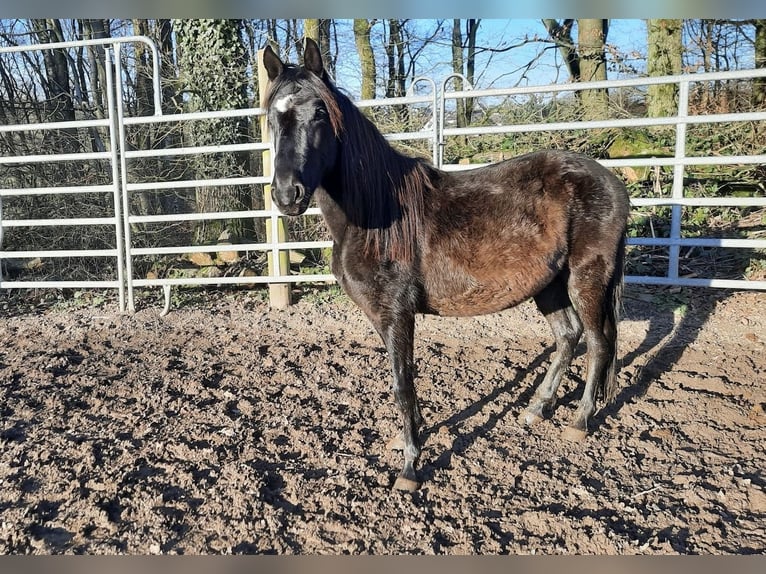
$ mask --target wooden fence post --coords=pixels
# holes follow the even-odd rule
[[[269,302],[272,307],[283,309],[291,305],[291,291],[289,283],[269,283]],[[257,51],[258,75],[258,84],[260,99],[260,104],[262,108],[268,81],[267,73],[263,64],[263,49]],[[289,251],[280,251],[278,260],[279,268],[283,274],[289,273]],[[264,176],[271,176],[271,150],[263,150],[262,157]],[[284,243],[287,239],[287,230],[285,220],[280,217],[277,227],[277,240]],[[261,142],[268,142],[270,138],[266,116],[260,116]],[[264,209],[270,210],[272,205],[271,196],[271,185],[264,185]],[[269,275],[276,275],[276,271],[273,252],[269,251],[267,257]],[[266,222],[266,241],[271,243],[273,234],[272,229],[272,223],[269,218]]]

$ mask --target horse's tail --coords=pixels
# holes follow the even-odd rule
[[[604,300],[605,321],[604,326],[604,333],[611,345],[611,354],[599,393],[608,404],[613,400],[617,392],[618,382],[617,378],[618,364],[618,327],[620,316],[624,283],[624,264],[626,239],[624,235],[618,244],[615,259],[615,267],[607,289]]]

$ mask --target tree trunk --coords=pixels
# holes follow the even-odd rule
[[[79,89],[75,89],[74,95],[83,111],[86,118],[97,118],[102,119],[107,116],[106,104],[107,98],[106,73],[105,51],[103,46],[87,46],[89,47],[76,49],[77,57],[73,63],[75,70],[73,80],[79,83]],[[79,36],[85,40],[109,37],[109,25],[102,19],[83,19],[78,21],[79,25]],[[105,152],[107,148],[97,128],[88,128],[92,150],[98,152]],[[87,62],[84,60],[87,54]]]
[[[586,82],[606,80],[607,76],[605,52],[605,46],[608,29],[608,20],[602,19],[578,19],[578,46],[580,69],[580,81]],[[584,119],[605,119],[608,114],[608,92],[604,89],[582,91],[581,103]]]
[[[551,38],[557,45],[566,65],[571,79],[576,82],[580,80],[580,61],[571,33],[574,22],[574,19],[566,19],[560,24],[556,19],[543,19],[543,23]]]
[[[329,75],[333,78],[335,78],[335,69],[336,59],[333,55],[331,49],[331,29],[332,19],[319,19],[319,46],[323,61],[324,66]]]
[[[388,79],[386,85],[386,97],[400,97],[405,95],[406,91],[406,75],[404,63],[404,45],[402,33],[402,23],[396,19],[388,19],[389,36],[385,46],[388,62]]]
[[[183,111],[178,92],[178,78],[176,74],[174,36],[172,23],[171,19],[158,19],[156,23],[156,33],[160,58],[160,72],[162,95],[161,104],[164,115]],[[156,190],[156,204],[161,213],[169,214],[180,213],[183,207],[183,197],[175,190]],[[184,164],[175,157],[160,159],[160,172],[170,181],[182,180],[184,176]],[[180,136],[177,127],[165,126],[162,131],[156,134],[156,145],[160,148],[168,148],[177,147]]]
[[[406,95],[406,86],[405,51],[405,45],[403,39],[403,24],[401,20],[395,19],[388,19],[388,25],[389,35],[388,40],[385,44],[385,49],[388,60],[388,79],[386,85],[386,97],[402,97]],[[409,118],[409,111],[407,105],[395,105],[394,110],[400,122],[406,124]]]
[[[370,30],[375,20],[359,19],[354,19],[353,26],[355,42],[360,63],[361,69],[361,99],[371,99],[375,98],[376,84],[376,71],[374,54],[371,43]]]
[[[133,68],[135,75],[133,82],[135,93],[133,114],[137,116],[147,116],[154,114],[154,90],[152,80],[152,66],[159,64],[152,61],[150,52],[143,43],[137,42],[135,46],[135,59]],[[137,149],[144,150],[156,148],[155,138],[158,127],[154,125],[145,125],[136,130],[133,142]],[[147,190],[134,194],[139,205],[139,214],[144,215],[155,214],[158,208],[159,198],[156,192]],[[162,173],[160,166],[162,162],[155,158],[149,158],[138,161],[134,160],[131,164],[140,170],[150,174],[158,174]],[[132,24],[135,35],[146,36],[151,36],[149,20],[144,19],[133,19]],[[158,129],[165,129],[164,126]]]
[[[151,57],[146,46],[140,42],[135,45],[135,73],[136,75],[134,83],[135,87],[135,113],[139,116],[145,116],[150,115],[154,112],[153,107],[154,89],[153,91],[151,67],[156,63],[151,61]],[[135,35],[150,36],[149,23],[147,19],[133,19],[132,22]]]
[[[467,38],[466,71],[466,77],[469,83],[473,86],[475,81],[475,70],[476,38],[480,20],[476,19],[468,19],[466,23],[467,28],[466,32]],[[466,126],[471,124],[474,107],[474,98],[466,98],[464,110]]]
[[[463,46],[461,23],[461,19],[453,19],[452,28],[452,42],[451,46],[452,54],[452,65],[453,73],[464,75]],[[465,101],[462,99],[456,99],[456,118],[457,128],[466,127]],[[455,88],[459,91],[464,89],[464,83],[460,78],[454,80]]]
[[[70,80],[68,59],[65,49],[43,50],[43,56],[46,75],[43,87],[48,101],[48,110],[46,114],[46,119],[56,122],[71,121],[75,120],[74,106],[70,90]],[[65,40],[59,19],[33,19],[32,24],[40,43],[55,43]],[[64,153],[72,153],[78,149],[77,132],[73,129],[66,129],[59,132],[51,132],[51,146],[57,151]]]
[[[318,44],[325,68],[332,77],[335,71],[334,60],[331,56],[330,43],[330,28],[331,20],[327,19],[304,19],[303,24],[304,36],[312,39]]]
[[[463,75],[472,86],[475,79],[475,66],[476,36],[480,19],[466,19],[466,30],[465,43],[463,37],[461,20],[454,18],[452,30],[452,56],[453,72]],[[474,103],[473,98],[461,98],[456,101],[457,121],[457,127],[467,127],[471,122]],[[456,80],[456,86],[458,90],[464,89],[462,80]]]
[[[319,44],[320,32],[319,19],[304,19],[304,35],[306,38],[310,38]]]
[[[755,21],[755,40],[754,44],[755,58],[755,68],[766,68],[766,20],[759,19]],[[766,104],[766,78],[763,77],[755,80],[753,88],[753,101],[756,106],[761,106]]]
[[[187,107],[189,111],[236,109],[247,108],[246,50],[241,36],[241,20],[174,20],[179,52],[179,67],[188,96]],[[187,132],[190,145],[216,145],[242,143],[247,140],[247,120],[236,118],[189,122]],[[198,212],[233,211],[250,209],[252,205],[250,188],[246,186],[212,187],[197,187],[194,200]],[[249,172],[248,154],[227,153],[223,154],[207,154],[197,157],[192,165],[198,179],[244,176]],[[226,230],[233,239],[251,238],[254,230],[252,222],[244,219],[199,221],[195,230],[195,242],[205,244],[214,243]]]
[[[682,19],[651,19],[647,21],[648,39],[648,50],[647,71],[649,76],[659,76],[680,74],[682,69]],[[676,84],[662,84],[649,86],[648,91],[648,116],[653,117],[663,117],[676,115],[678,107]]]

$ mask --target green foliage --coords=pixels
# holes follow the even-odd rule
[[[318,306],[333,305],[350,302],[347,296],[337,284],[320,285],[310,285],[301,285],[296,288],[297,298],[310,304]]]

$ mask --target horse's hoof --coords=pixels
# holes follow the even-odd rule
[[[401,435],[398,435],[393,438],[387,443],[387,447],[389,450],[400,451],[404,450],[404,445],[405,447],[404,441]]]
[[[566,440],[573,442],[584,442],[587,437],[587,431],[573,427],[567,426],[562,433],[562,437]]]
[[[526,426],[532,426],[542,421],[543,417],[529,411],[524,411],[519,415],[518,420],[520,423]]]
[[[393,486],[394,489],[397,490],[409,492],[414,492],[420,487],[420,483],[414,480],[413,480],[400,476],[398,476]]]

